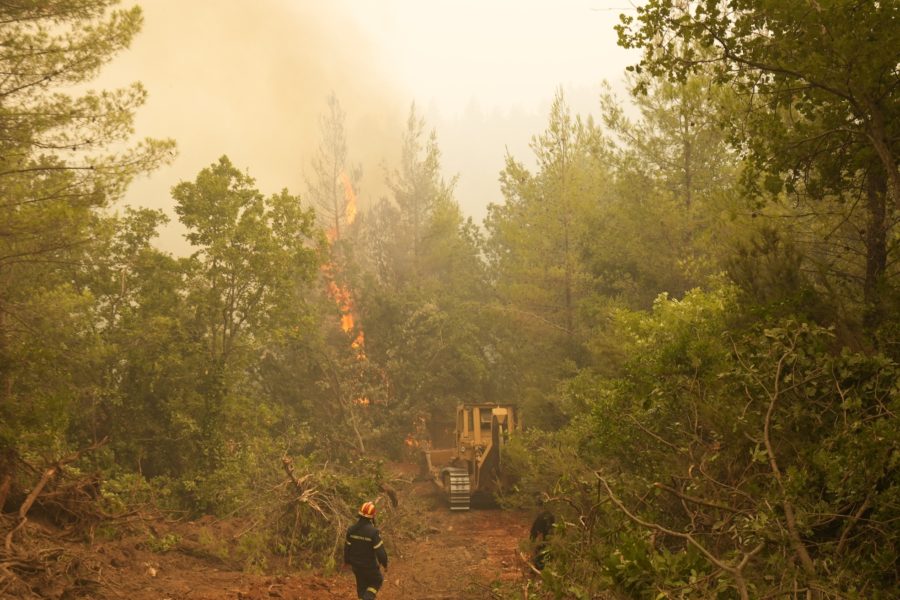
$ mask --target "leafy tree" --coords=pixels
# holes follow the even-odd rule
[[[542,396],[552,389],[552,380],[570,365],[584,359],[583,344],[589,329],[580,312],[593,284],[592,277],[583,261],[586,248],[596,242],[588,226],[604,199],[608,184],[607,153],[599,131],[592,121],[573,116],[559,93],[551,108],[547,130],[533,139],[532,146],[538,166],[535,174],[510,156],[500,179],[506,203],[491,206],[485,223],[489,233],[487,252],[496,288],[498,317],[508,322],[508,341],[524,335],[530,344],[506,343],[501,351],[510,353],[508,367],[518,374],[530,402],[542,402]],[[535,410],[535,414],[548,414],[546,410]]]
[[[361,314],[365,323],[368,357],[381,368],[388,386],[382,393],[386,407],[374,424],[382,432],[385,447],[411,432],[416,418],[426,416],[440,420],[451,414],[457,402],[494,399],[493,375],[488,370],[490,339],[489,317],[481,308],[487,290],[486,275],[480,249],[481,237],[473,222],[464,218],[453,196],[453,180],[446,182],[441,173],[439,148],[434,133],[426,137],[425,124],[412,106],[404,135],[400,166],[387,175],[392,197],[384,200],[363,216],[361,239],[366,242],[367,273],[358,285]]]
[[[359,225],[361,245],[365,248],[365,252],[358,254],[363,270],[377,283],[383,285],[393,285],[401,280],[400,270],[406,262],[403,257],[405,251],[396,238],[399,219],[399,209],[387,198],[382,198],[369,209],[361,215]]]
[[[450,415],[458,402],[492,400],[491,380],[495,377],[488,369],[486,350],[491,329],[482,303],[487,290],[485,272],[478,250],[478,234],[471,223],[464,220],[455,202],[440,202],[436,207],[423,237],[420,258],[421,276],[419,285],[395,292],[382,288],[364,297],[372,350],[384,363],[390,375],[398,415],[409,421],[407,414],[427,412],[442,419]]]
[[[693,291],[680,300],[659,297],[651,314],[620,311],[616,321],[629,358],[622,377],[597,378],[586,372],[567,386],[568,401],[591,412],[589,417],[577,419],[560,437],[573,452],[566,460],[548,461],[538,458],[526,462],[524,484],[540,481],[564,517],[556,535],[553,585],[587,596],[609,588],[635,597],[650,598],[663,594],[687,597],[757,597],[807,589],[813,597],[888,597],[896,579],[897,535],[887,524],[896,518],[896,402],[897,364],[884,357],[836,349],[830,331],[790,319],[774,323],[739,323],[743,310],[729,286],[707,292]]]
[[[103,360],[96,370],[99,391],[92,411],[81,411],[94,416],[94,428],[109,436],[116,465],[123,469],[133,469],[148,477],[163,475],[178,476],[192,469],[191,459],[199,454],[196,430],[191,428],[186,407],[192,404],[196,392],[195,373],[203,371],[202,346],[188,335],[185,327],[191,311],[184,296],[186,259],[176,259],[151,246],[157,230],[167,219],[160,211],[128,208],[122,217],[112,217],[106,220],[106,234],[98,237],[92,246],[92,255],[75,281],[95,299],[92,319],[98,339],[102,341]]]
[[[87,91],[75,97],[71,89],[89,83],[103,65],[128,46],[142,24],[140,8],[116,9],[117,0],[59,0],[49,3],[15,2],[0,5],[3,39],[0,49],[0,67],[4,73],[0,87],[0,117],[4,132],[0,144],[0,351],[0,393],[6,442],[24,441],[26,446],[66,446],[64,431],[79,399],[96,393],[80,377],[90,370],[82,366],[96,360],[95,324],[90,321],[93,297],[72,285],[73,274],[89,257],[90,241],[103,230],[99,211],[118,199],[133,176],[151,169],[171,156],[173,143],[148,140],[128,148],[134,112],[147,96],[140,84],[113,91]]]
[[[424,119],[418,115],[414,103],[410,108],[402,141],[400,165],[388,174],[387,183],[399,216],[399,226],[395,231],[395,250],[399,259],[397,274],[399,285],[417,284],[422,273],[423,238],[436,203],[451,198],[456,178],[447,183],[443,180],[440,170],[440,152],[434,130],[426,139]]]
[[[702,207],[732,184],[735,173],[734,155],[726,145],[725,133],[720,126],[725,108],[733,104],[729,93],[701,74],[690,77],[682,83],[655,81],[646,84],[644,93],[632,94],[631,99],[640,113],[640,120],[635,121],[627,117],[622,107],[608,91],[602,97],[603,119],[610,133],[617,136],[622,153],[630,154],[640,165],[644,176],[655,181],[659,191],[663,191],[678,201],[689,214],[698,202]],[[620,168],[636,170],[636,166],[620,164]]]
[[[317,262],[315,250],[314,213],[301,208],[299,199],[284,191],[266,198],[255,188],[253,179],[237,170],[225,156],[201,171],[194,182],[182,182],[172,189],[179,218],[188,229],[187,238],[196,249],[187,265],[188,301],[195,309],[187,324],[188,332],[203,346],[204,368],[199,377],[201,404],[192,415],[211,456],[216,453],[222,412],[239,399],[231,395],[243,383],[254,354],[278,329],[296,325],[285,320],[294,312],[290,309],[303,302],[302,287],[313,279]]]
[[[679,296],[719,269],[716,248],[731,241],[740,207],[735,187],[737,176],[737,159],[727,146],[718,122],[728,114],[729,94],[704,77],[697,76],[682,84],[656,82],[648,86],[646,94],[634,94],[632,100],[639,111],[640,119],[629,118],[618,101],[609,92],[602,97],[603,118],[613,142],[614,192],[591,223],[596,242],[587,249],[588,260],[597,281],[596,290],[602,296],[615,298],[629,307],[648,307],[659,293],[664,292]]]
[[[126,141],[132,132],[133,113],[147,97],[139,83],[118,91],[88,92],[77,98],[63,93],[61,89],[90,81],[103,64],[129,45],[141,24],[141,9],[111,10],[119,1],[99,0],[88,2],[59,0],[47,6],[30,3],[5,3],[0,11],[4,27],[4,41],[0,55],[5,75],[0,85],[1,115],[6,133],[0,143],[0,190],[3,196],[4,232],[0,260],[4,270],[20,264],[50,261],[90,236],[91,211],[118,198],[134,175],[145,172],[169,156],[173,143],[148,140],[124,152],[106,154],[112,145]]]
[[[889,2],[860,3],[844,0],[822,4],[777,3],[754,0],[717,0],[681,3],[654,0],[639,9],[637,19],[623,15],[623,25],[618,28],[621,44],[645,50],[639,69],[653,75],[672,75],[682,80],[703,65],[712,64],[719,81],[735,83],[741,91],[754,92],[771,109],[784,109],[797,120],[777,125],[776,114],[758,114],[754,125],[766,127],[771,136],[755,135],[751,138],[753,156],[763,162],[778,161],[775,150],[795,143],[810,155],[844,148],[841,154],[860,152],[862,147],[869,147],[877,157],[895,202],[900,202],[900,178],[896,156],[897,87],[896,57],[887,48],[896,48],[900,34],[896,26],[898,6]],[[805,137],[815,131],[819,137]],[[831,125],[817,131],[822,124]]]
[[[732,129],[733,142],[747,154],[757,171],[769,175],[765,180],[770,191],[800,192],[814,199],[837,195],[838,201],[852,203],[854,188],[865,198],[862,240],[865,254],[862,288],[868,325],[877,326],[885,315],[882,296],[894,220],[890,215],[900,207],[900,174],[897,162],[898,114],[896,54],[885,49],[897,47],[900,37],[897,26],[898,8],[893,2],[778,3],[755,0],[722,0],[680,3],[654,0],[639,8],[637,18],[625,15],[619,30],[620,44],[645,50],[637,70],[653,75],[667,75],[682,81],[697,69],[711,69],[718,81],[730,84],[747,99],[748,113],[740,126]],[[759,182],[749,170],[751,186]]]

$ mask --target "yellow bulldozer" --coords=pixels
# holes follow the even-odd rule
[[[509,404],[475,403],[458,405],[456,413],[455,430],[455,442],[454,447],[424,450],[424,463],[427,473],[448,498],[451,510],[469,510],[473,495],[490,495],[496,488],[500,472],[501,448],[514,435],[522,430],[522,423],[515,405]]]

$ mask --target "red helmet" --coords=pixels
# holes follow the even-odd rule
[[[369,519],[373,519],[376,513],[376,505],[372,502],[368,501],[363,503],[361,507],[357,513],[361,516]]]

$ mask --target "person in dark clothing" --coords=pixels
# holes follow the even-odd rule
[[[359,518],[356,523],[349,527],[346,536],[346,542],[344,550],[344,564],[350,565],[356,578],[357,592],[357,598],[364,600],[374,600],[378,591],[382,587],[383,579],[379,564],[387,571],[388,565],[388,557],[378,530],[374,524],[376,508],[373,502],[365,502],[358,512]]]
[[[544,568],[549,550],[547,546],[549,537],[552,533],[555,520],[555,516],[548,509],[544,508],[536,517],[532,524],[530,531],[530,538],[534,545],[533,562],[536,568],[540,570]]]

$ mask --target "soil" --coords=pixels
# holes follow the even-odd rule
[[[148,525],[159,543],[155,549],[148,548],[147,533],[78,547],[58,544],[69,562],[58,569],[66,577],[45,577],[43,586],[32,586],[33,596],[20,590],[0,589],[0,598],[82,598],[144,600],[316,600],[356,598],[352,571],[327,572],[278,567],[279,575],[253,574],[208,551],[210,535],[220,539],[234,538],[247,524],[205,518],[192,522],[158,522]],[[389,553],[389,566],[378,600],[471,600],[500,597],[497,592],[524,588],[532,574],[520,556],[520,549],[529,532],[530,514],[476,506],[465,512],[451,512],[431,482],[420,481],[398,489],[399,501],[396,511],[403,511],[403,519],[394,518],[379,524]],[[70,575],[74,570],[90,574],[79,581]],[[410,531],[397,523],[416,524]],[[169,549],[164,541],[178,539]]]

